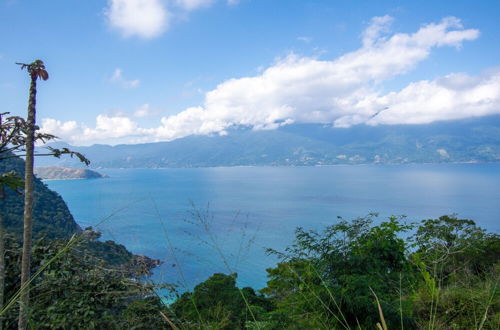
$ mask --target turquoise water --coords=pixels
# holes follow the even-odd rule
[[[178,284],[189,289],[215,272],[237,272],[239,285],[260,288],[266,283],[266,268],[274,265],[277,260],[265,254],[265,248],[281,249],[292,243],[294,230],[298,226],[310,229],[318,229],[337,221],[337,216],[351,218],[377,212],[382,216],[407,214],[409,221],[455,213],[464,218],[471,218],[483,227],[496,232],[500,229],[500,164],[439,164],[435,165],[389,165],[302,167],[246,167],[179,169],[113,169],[100,171],[109,175],[109,179],[62,181],[47,181],[49,187],[61,194],[78,223],[83,227],[91,225],[103,232],[103,239],[112,239],[123,244],[133,252],[161,259],[165,262],[155,273],[155,280]]]

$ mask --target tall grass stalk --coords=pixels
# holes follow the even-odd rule
[[[159,313],[162,317],[169,325],[172,329],[176,330],[180,330],[179,329],[165,314],[161,311],[159,311]]]
[[[492,293],[487,304],[485,311],[480,324],[478,328],[478,330],[482,330],[487,319],[489,309],[492,303],[493,299],[496,294],[497,286],[498,282],[496,280],[493,288]]]
[[[437,313],[440,295],[441,287],[441,281],[439,276],[438,278],[438,268],[437,264],[434,264],[433,269],[433,274],[434,279],[432,282],[433,286],[431,288],[431,308],[430,315],[429,330],[431,330],[435,328],[435,324],[437,320]],[[438,283],[436,287],[436,282]]]
[[[345,322],[345,326],[347,328],[349,328],[348,323],[343,313],[334,296],[326,282],[325,282],[323,278],[319,273],[317,269],[313,264],[312,267],[319,279],[320,279],[323,286],[325,288],[329,295],[331,299],[334,303],[337,309],[342,317],[344,322]],[[342,322],[340,323],[343,325],[342,323]]]
[[[176,264],[179,275],[183,283],[185,291],[188,287],[187,282],[185,278],[184,273],[182,270],[182,266],[177,257],[174,248],[162,217],[160,213],[157,205],[154,199],[151,197],[150,199],[153,205],[156,215],[161,226],[168,245],[168,248]],[[191,294],[191,301],[199,319],[200,323],[203,323],[203,319],[194,299],[194,298]]]
[[[376,324],[377,328],[378,328],[381,330],[388,330],[388,329],[383,312],[382,308],[379,301],[378,297],[374,291],[370,286],[369,288],[375,297],[378,309],[379,315],[381,322]]]
[[[195,219],[199,221],[211,241],[213,246],[223,262],[225,266],[230,273],[234,273],[234,271],[230,265],[227,259],[219,245],[216,237],[211,230],[209,223],[208,210],[203,214],[197,209],[193,203],[192,203]],[[250,314],[258,329],[262,328],[259,323],[258,323],[249,303],[243,292],[241,288],[237,287],[238,290],[244,302],[246,307]]]
[[[313,295],[320,303],[323,307],[325,307],[330,314],[345,328],[350,330],[350,328],[347,323],[347,321],[345,325],[338,317],[323,300],[320,296],[316,294],[316,292],[312,289],[310,287],[298,273],[288,264],[287,264],[289,269],[302,283],[306,288],[310,289],[310,291]],[[309,263],[309,265],[313,267],[314,270],[314,266]]]
[[[402,273],[400,273],[399,280],[399,308],[400,314],[401,330],[405,329],[404,328],[403,316],[402,299]]]

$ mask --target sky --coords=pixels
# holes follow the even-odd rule
[[[29,63],[39,58],[45,62],[50,79],[38,83],[37,120],[42,130],[53,134],[74,145],[137,143],[168,141],[194,134],[225,135],[236,127],[245,126],[256,130],[271,129],[295,123],[319,123],[341,128],[362,125],[425,124],[436,121],[451,120],[500,114],[500,1],[391,1],[303,0],[99,0],[88,1],[60,0],[0,0],[0,111],[25,116],[28,95],[29,77],[15,62]]]

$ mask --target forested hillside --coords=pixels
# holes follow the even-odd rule
[[[113,329],[124,328],[131,324],[163,324],[161,317],[156,311],[149,321],[142,320],[141,312],[136,310],[137,305],[155,306],[160,311],[161,305],[158,298],[142,299],[152,294],[152,285],[139,282],[160,262],[144,256],[135,256],[123,246],[112,241],[99,241],[100,233],[90,228],[81,229],[75,221],[63,199],[39,180],[35,178],[33,247],[31,265],[33,272],[33,280],[30,291],[32,302],[30,306],[30,323],[35,324],[37,329],[78,328],[99,329],[103,327]],[[1,242],[5,248],[5,273],[2,277],[5,288],[3,301],[0,310],[0,326],[4,328],[15,328],[17,323],[20,268],[23,219],[23,191],[15,191],[4,185],[4,198],[0,199],[0,211],[5,227],[5,235]],[[24,171],[24,160],[14,157],[0,160],[0,175],[14,171],[22,178]]]
[[[81,229],[75,221],[63,199],[55,192],[51,190],[40,180],[35,178],[34,205],[34,222],[33,229],[35,238],[43,235],[49,238],[68,238],[75,234],[81,233]],[[20,239],[22,235],[23,221],[23,211],[24,203],[23,196],[7,187],[5,193],[5,198],[0,200],[0,206],[8,232],[14,235]],[[0,173],[6,173],[14,170],[20,177],[24,177],[24,163],[22,159],[18,158],[9,158],[0,161]]]
[[[50,189],[40,180],[35,177],[34,209],[33,216],[34,220],[33,235],[35,239],[42,238],[52,240],[61,240],[68,239],[74,235],[80,235],[85,231],[78,225],[70,212],[65,202],[60,195]],[[0,199],[0,207],[6,228],[7,233],[11,235],[19,242],[21,242],[23,226],[23,195],[6,187],[4,199]],[[126,249],[123,245],[117,244],[113,241],[102,242],[94,239],[91,243],[85,245],[85,249],[94,256],[103,259],[112,264],[117,265],[124,265],[133,262],[135,258],[133,254]],[[21,178],[24,174],[24,160],[15,157],[0,160],[0,174],[15,171]],[[149,261],[154,266],[155,261]],[[98,236],[98,232],[93,234]]]

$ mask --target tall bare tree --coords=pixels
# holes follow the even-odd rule
[[[33,188],[34,148],[34,143],[36,126],[36,105],[37,83],[37,79],[47,80],[49,76],[42,60],[36,60],[31,64],[16,63],[21,65],[21,69],[26,69],[31,79],[29,92],[29,96],[27,120],[26,145],[25,170],[24,205],[23,252],[22,250],[21,272],[21,289],[25,288],[20,298],[20,307],[18,328],[24,330],[27,326],[27,311],[29,304],[29,295],[28,282],[30,278],[30,269],[32,242],[32,222],[33,200]]]
[[[24,118],[17,116],[10,116],[8,112],[0,113],[0,162],[7,159],[26,156],[27,135],[29,130],[28,122]],[[0,212],[0,309],[2,309],[5,301],[5,283],[6,275],[5,271],[6,267],[5,262],[5,240],[6,230],[2,215]],[[16,171],[11,171],[7,173],[0,173],[0,203],[5,197],[4,188],[10,188],[10,193],[15,192],[21,194],[20,189],[24,186],[24,182]],[[80,153],[64,148],[57,149],[52,147],[46,146],[49,152],[35,153],[34,156],[53,156],[58,158],[62,155],[69,155],[77,158],[88,166],[90,162],[85,156]],[[35,129],[33,143],[40,142],[45,143],[58,137],[51,134],[40,132]],[[3,319],[0,315],[0,330],[3,330]]]
[[[6,276],[5,267],[5,232],[4,227],[3,216],[0,212],[0,308],[3,308],[5,299],[4,297],[5,293],[5,274]],[[3,317],[0,317],[0,330],[3,330]],[[3,186],[0,186],[0,193],[3,194],[2,189],[3,191]]]

